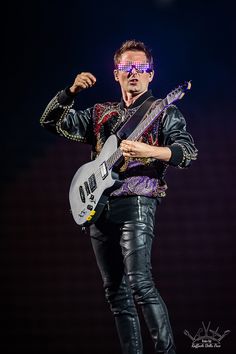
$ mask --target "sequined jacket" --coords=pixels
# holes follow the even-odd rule
[[[142,195],[161,198],[166,195],[167,184],[164,178],[168,166],[170,165],[181,168],[185,168],[190,166],[191,162],[197,158],[197,151],[192,137],[186,129],[186,122],[181,112],[175,105],[171,105],[159,116],[143,135],[140,141],[155,146],[168,146],[171,151],[171,157],[169,161],[165,162],[152,158],[128,158],[119,169],[119,176],[123,183],[119,188],[112,192],[112,196],[131,195]],[[81,142],[90,144],[92,147],[92,158],[95,158],[100,152],[106,140],[109,136],[117,131],[152,93],[150,90],[137,99],[133,105],[126,108],[123,99],[120,103],[115,102],[97,103],[93,107],[83,110],[74,110],[74,98],[69,92],[68,88],[57,93],[55,97],[48,104],[40,120],[41,125],[51,131],[67,138]],[[154,105],[159,103],[157,99]]]

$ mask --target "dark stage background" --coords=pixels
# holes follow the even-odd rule
[[[157,231],[153,252],[153,271],[156,283],[168,306],[179,354],[204,353],[232,353],[236,344],[235,331],[235,200],[235,86],[233,81],[235,58],[233,25],[234,13],[230,1],[193,1],[169,0],[125,1],[118,2],[92,1],[69,1],[9,2],[2,15],[2,63],[1,168],[1,328],[0,353],[26,353],[35,354],[52,353],[65,354],[120,353],[112,316],[104,299],[102,283],[92,252],[89,237],[82,234],[69,213],[68,191],[71,180],[78,167],[89,160],[89,147],[51,134],[39,126],[39,119],[46,105],[56,92],[71,83],[78,72],[91,70],[97,77],[97,86],[81,93],[76,100],[76,108],[85,108],[97,102],[120,99],[119,87],[113,80],[113,53],[125,39],[141,39],[151,48],[156,59],[156,75],[152,85],[154,95],[162,97],[185,80],[192,79],[192,88],[177,105],[183,113],[199,150],[199,159],[187,170],[169,168],[167,176],[168,194],[157,214]],[[186,329],[193,337],[203,323],[222,335],[227,330],[231,331],[221,342],[221,348],[191,349],[192,340],[183,333]],[[145,354],[153,353],[152,344],[145,327],[143,327]]]

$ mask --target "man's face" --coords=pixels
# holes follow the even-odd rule
[[[137,68],[141,67],[142,69],[143,64],[148,64],[148,61],[144,52],[140,51],[125,51],[121,56],[119,62],[120,66],[114,71],[115,80],[119,82],[123,95],[128,93],[134,96],[138,95],[147,91],[149,84],[152,80],[154,75],[154,71],[148,72],[144,71],[142,72]],[[119,67],[125,68],[127,64],[133,64],[132,69],[128,72],[119,69]]]

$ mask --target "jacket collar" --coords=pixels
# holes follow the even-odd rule
[[[121,98],[121,102],[120,103],[121,109],[125,109],[126,108],[131,109],[137,107],[143,103],[146,99],[152,96],[152,90],[150,89],[144,93],[136,100],[135,101],[133,104],[128,107],[126,107],[125,103],[123,99],[124,98]]]

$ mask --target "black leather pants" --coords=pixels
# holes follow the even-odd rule
[[[98,266],[100,270],[103,280],[106,298],[115,317],[115,321],[122,349],[122,354],[143,354],[143,348],[139,321],[135,303],[141,306],[142,312],[151,335],[154,342],[156,353],[175,354],[173,337],[166,307],[154,284],[152,277],[150,260],[151,256],[151,248],[154,235],[153,233],[156,207],[157,202],[156,199],[138,196],[132,197],[111,199],[100,218],[98,222],[90,227],[90,232],[92,243]]]

